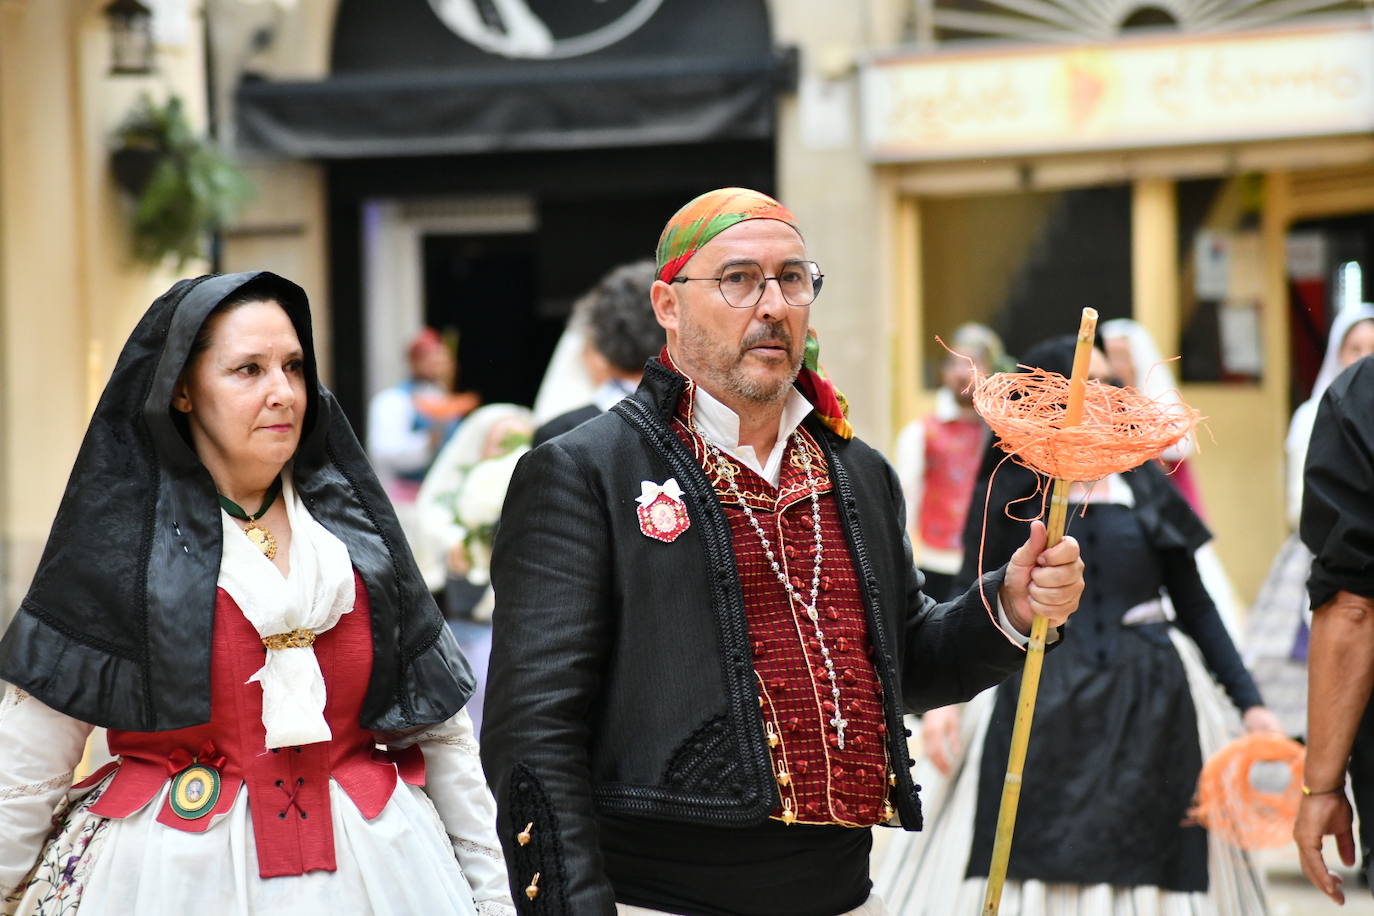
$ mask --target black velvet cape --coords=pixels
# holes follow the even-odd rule
[[[462,708],[475,686],[472,673],[424,584],[389,503],[335,398],[318,380],[307,297],[301,287],[267,272],[251,272],[179,281],[149,307],[125,345],[88,427],[32,584],[0,644],[0,677],[67,715],[92,724],[125,730],[160,731],[193,726],[209,721],[211,640],[222,546],[222,528],[214,483],[182,432],[169,404],[197,332],[215,306],[252,281],[263,284],[289,315],[304,350],[308,402],[301,439],[292,466],[294,484],[313,517],[344,542],[370,597],[374,662],[359,724],[383,732],[442,722]]]

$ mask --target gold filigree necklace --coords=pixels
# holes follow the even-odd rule
[[[232,517],[249,523],[242,530],[251,542],[270,560],[274,560],[277,552],[277,543],[275,537],[265,526],[258,524],[258,520],[271,508],[282,489],[282,481],[279,475],[266,492],[264,500],[259,510],[254,514],[250,515],[240,506],[221,494],[217,494],[218,501],[224,511]]]

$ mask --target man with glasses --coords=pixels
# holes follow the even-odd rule
[[[790,211],[759,192],[735,188],[709,192],[682,207],[661,235],[649,301],[668,341],[633,397],[525,457],[512,480],[494,556],[495,630],[482,755],[500,809],[498,826],[521,911],[566,914],[661,913],[715,916],[828,916],[884,913],[868,882],[869,827],[886,822],[918,830],[922,822],[901,715],[966,699],[1018,670],[1034,613],[1059,626],[1077,607],[1083,570],[1072,538],[1047,551],[1039,522],[1009,565],[983,580],[995,606],[985,608],[976,589],[944,606],[923,597],[904,529],[902,494],[890,466],[849,429],[842,399],[821,372],[809,320],[823,280]]]

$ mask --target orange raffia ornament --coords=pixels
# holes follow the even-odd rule
[[[1060,374],[1026,366],[1029,371],[1018,373],[997,373],[980,379],[975,376],[974,407],[998,437],[997,445],[1018,462],[1047,477],[1071,481],[1094,481],[1141,465],[1191,433],[1203,418],[1198,411],[1181,403],[1153,400],[1134,388],[1123,388],[1090,379],[1084,381],[1083,414],[1078,425],[1064,425],[1071,381]]]
[[[1301,775],[1305,751],[1299,743],[1281,735],[1270,733],[1257,733],[1242,737],[1226,745],[1207,761],[1200,775],[1196,806],[1189,811],[1190,817],[1231,844],[1243,850],[1255,850],[1280,847],[1290,843],[1301,796]],[[1257,763],[1287,767],[1287,779],[1283,789],[1268,791],[1256,785]]]

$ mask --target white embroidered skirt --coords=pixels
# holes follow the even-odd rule
[[[127,916],[136,913],[213,913],[219,916],[292,916],[315,913],[409,916],[416,914],[477,914],[473,895],[455,859],[450,842],[430,799],[419,789],[400,782],[383,811],[371,822],[364,819],[346,793],[331,781],[331,801],[337,872],[314,871],[298,876],[260,878],[247,794],[243,789],[230,811],[204,833],[187,833],[156,822],[162,795],[126,819],[108,819],[87,811],[109,780],[73,801],[46,842],[35,872],[0,907],[5,916]]]

